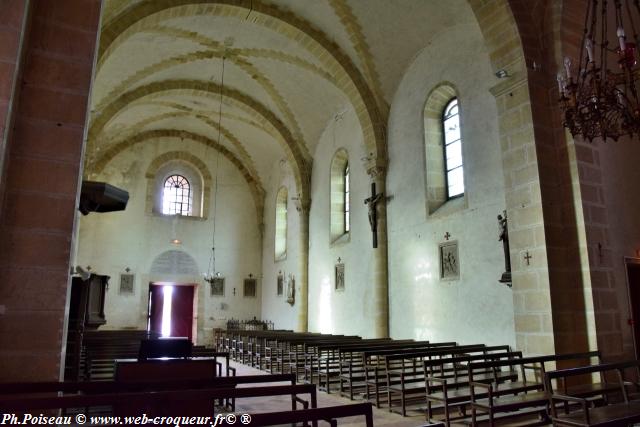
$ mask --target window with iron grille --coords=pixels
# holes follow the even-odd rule
[[[165,180],[163,188],[162,210],[162,214],[192,216],[192,194],[191,187],[188,180],[184,176],[175,174],[170,176]]]

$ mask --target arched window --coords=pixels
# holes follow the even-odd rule
[[[350,229],[350,174],[350,170],[347,151],[341,147],[335,154],[331,163],[330,176],[330,234],[332,243],[337,241],[344,236],[348,236]]]
[[[345,166],[343,174],[344,184],[344,232],[347,233],[350,231],[350,206],[349,204],[350,186],[349,165],[347,161]]]
[[[162,213],[170,215],[181,215],[188,216],[192,215],[192,192],[188,179],[181,175],[174,174],[165,179],[163,188],[162,207]]]
[[[212,182],[212,178],[206,165],[197,157],[183,151],[172,151],[161,154],[151,161],[145,173],[147,180],[146,205],[145,212],[150,215],[179,215],[185,218],[206,218],[209,210]],[[186,189],[179,184],[177,190],[172,184],[171,179],[181,181],[178,177],[184,178],[188,187],[188,196],[182,205],[171,204],[172,199],[175,203],[179,193],[186,193]]]
[[[276,196],[275,221],[275,257],[276,261],[281,260],[286,258],[287,250],[287,207],[288,191],[286,187],[281,187]]]
[[[463,161],[462,156],[462,143],[460,127],[460,118],[457,98],[453,98],[446,106],[443,112],[442,118],[443,134],[444,140],[443,144],[444,150],[444,160],[446,179],[447,199],[449,199],[463,195],[464,191]]]
[[[461,202],[453,203],[450,207],[460,208],[464,206],[464,201],[465,190],[464,181],[460,106],[457,91],[451,83],[442,82],[430,92],[425,103],[424,112],[426,208],[429,215],[433,214],[450,201],[458,198]]]

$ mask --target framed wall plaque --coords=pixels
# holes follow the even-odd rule
[[[213,296],[224,296],[225,292],[225,278],[221,277],[215,277],[210,284],[210,295]]]
[[[119,293],[122,294],[130,294],[128,295],[134,294],[134,286],[135,278],[134,274],[130,273],[120,273],[120,280]]]
[[[246,278],[244,280],[243,293],[244,297],[256,297],[257,291],[257,280],[254,278]]]
[[[455,241],[448,242],[439,244],[439,253],[440,275],[440,280],[457,280],[460,276],[460,267],[458,247],[458,242]]]

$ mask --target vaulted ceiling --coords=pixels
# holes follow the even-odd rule
[[[323,130],[334,115],[351,106],[360,120],[367,150],[377,162],[386,163],[385,130],[389,106],[404,71],[415,56],[445,29],[455,26],[463,32],[468,25],[477,25],[467,0],[275,0],[270,2],[255,0],[104,0],[99,52],[93,88],[87,157],[88,173],[99,171],[119,152],[134,144],[146,143],[164,135],[186,137],[214,146],[222,146],[256,188],[262,189],[275,163],[281,159],[289,160],[301,193],[308,179],[312,157]],[[221,126],[218,130],[220,101],[222,105]]]

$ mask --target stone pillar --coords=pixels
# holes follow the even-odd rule
[[[554,353],[555,349],[546,236],[539,169],[539,161],[532,117],[532,109],[526,71],[513,75],[491,89],[498,105],[500,135],[505,185],[505,200],[507,209],[512,271],[516,348],[529,355]]]
[[[308,309],[309,257],[309,227],[310,201],[300,200],[296,204],[296,208],[300,215],[299,250],[300,276],[299,280],[300,286],[299,294],[295,298],[299,303],[297,329],[298,332],[308,332]]]
[[[100,14],[101,0],[35,0],[30,2],[29,21],[21,30],[24,53],[20,59],[16,90],[8,110],[12,116],[8,122],[13,124],[6,137],[5,166],[0,184],[4,196],[0,210],[0,344],[0,381],[56,381],[61,379],[64,361],[66,332],[65,325],[66,304],[70,278],[69,265],[82,164],[84,131]],[[14,13],[11,5],[22,1],[0,0],[0,21]],[[6,75],[0,73],[0,84],[5,85]],[[11,13],[4,14],[7,5]]]
[[[389,337],[389,308],[388,285],[387,230],[386,199],[386,169],[381,166],[375,166],[367,169],[367,172],[371,177],[376,186],[376,192],[384,194],[382,198],[377,204],[377,233],[378,247],[373,250],[373,279],[372,281],[374,289],[374,338],[384,338]]]

